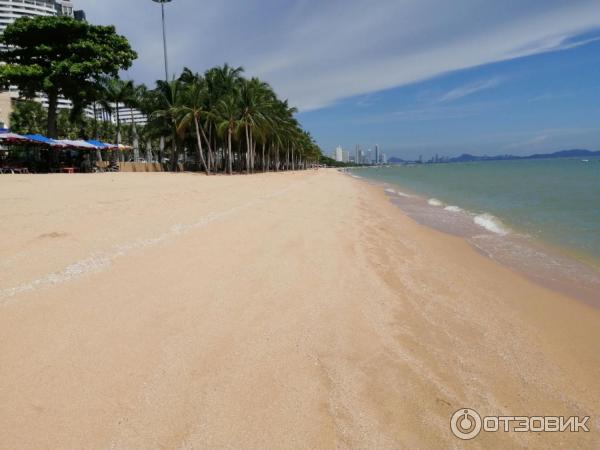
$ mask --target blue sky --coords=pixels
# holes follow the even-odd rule
[[[444,74],[422,82],[343,100],[330,107],[300,114],[301,121],[328,149],[340,144],[352,150],[357,142],[365,149],[377,143],[388,154],[406,158],[429,157],[434,154],[453,155],[464,153],[483,154],[525,154],[575,148],[600,149],[600,40],[571,49],[541,54]]]
[[[365,0],[221,0],[217,2],[174,0],[167,8],[170,62],[174,72],[186,66],[198,71],[226,62],[246,68],[246,74],[259,76],[272,84],[279,94],[301,109],[299,118],[327,153],[339,144],[352,149],[356,143],[365,148],[378,144],[388,155],[410,158],[466,153],[482,154],[547,152],[569,148],[600,149],[600,2],[596,0]],[[75,0],[76,7],[85,8],[92,23],[112,23],[130,39],[140,58],[125,76],[147,84],[163,75],[159,7],[149,0]]]

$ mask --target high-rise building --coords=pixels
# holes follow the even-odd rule
[[[57,14],[57,6],[55,0],[2,0],[0,3],[0,32],[3,32],[6,27],[17,19],[21,17],[48,16],[52,16]]]
[[[51,16],[61,15],[74,17],[74,8],[72,0],[0,0],[0,34],[4,31],[9,24],[22,17]],[[0,92],[0,127],[10,126],[10,114],[12,111],[12,101],[19,98],[19,94],[17,89],[11,87],[9,91],[5,92]],[[63,99],[59,99],[59,108],[71,108],[71,102]],[[43,96],[35,99],[47,107],[47,101]],[[82,11],[79,13],[85,17],[85,13]]]
[[[73,13],[75,19],[81,21],[86,22],[87,20],[86,16],[85,11],[81,10],[75,10]]]
[[[334,151],[332,157],[333,155],[333,159],[338,162],[342,162],[343,160],[343,150],[341,146],[338,146]]]
[[[68,16],[73,17],[74,15],[74,11],[73,2],[70,0],[55,0],[55,7],[57,15],[62,16]]]
[[[66,16],[73,17],[78,20],[86,21],[85,11],[74,9],[73,0],[0,0],[0,32],[3,32],[6,27],[20,17],[51,16]],[[18,100],[19,92],[14,86],[7,92],[0,92],[0,128],[10,126],[10,114],[12,110],[12,102]],[[138,110],[119,105],[119,114],[123,123],[134,123],[143,125],[147,124],[147,117]],[[116,124],[116,114],[108,114],[99,107],[96,112],[96,119],[110,121]],[[60,97],[58,107],[60,109],[70,109],[73,103]],[[44,107],[48,108],[48,102],[46,96],[40,96],[34,99],[41,103]],[[85,112],[89,118],[94,118],[94,112],[92,108],[87,108]],[[116,105],[112,105],[113,111]]]
[[[128,123],[126,124],[146,125],[148,121],[148,117],[138,110],[134,108],[130,108],[120,103],[118,110],[120,122],[123,124]],[[98,105],[96,109],[96,119],[106,122],[112,122],[113,124],[117,124],[117,111],[116,104],[112,103],[110,105],[112,112],[110,112]],[[92,107],[88,107],[85,112],[89,118],[94,118],[94,111]]]

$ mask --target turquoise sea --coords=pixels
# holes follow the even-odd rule
[[[540,268],[533,276],[556,279],[559,275],[568,281],[579,282],[581,277],[595,285],[600,278],[600,157],[587,160],[566,158],[560,159],[522,160],[443,164],[431,164],[352,169],[349,174],[385,184],[392,199],[413,218],[428,225],[464,236],[488,254],[512,265]]]
[[[419,194],[436,199],[446,205],[456,206],[478,214],[492,214],[507,228],[523,232],[555,244],[572,249],[600,260],[600,158],[594,158],[586,162],[576,159],[563,159],[496,161],[469,163],[403,166],[375,169],[358,169],[353,173],[372,179],[398,185]]]

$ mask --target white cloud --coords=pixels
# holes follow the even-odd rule
[[[483,80],[461,86],[450,91],[443,95],[439,100],[441,102],[448,102],[460,99],[476,93],[482,91],[490,89],[498,86],[501,82],[500,78],[497,77],[486,80]]]
[[[170,57],[172,70],[180,70],[184,65],[199,71],[224,62],[244,66],[250,74],[260,76],[270,82],[280,94],[305,110],[326,106],[345,98],[374,92],[427,79],[452,71],[503,60],[581,45],[589,41],[573,42],[574,36],[600,27],[600,9],[597,0],[532,0],[517,2],[490,0],[315,0],[280,1],[276,0],[221,0],[217,2],[200,2],[196,0],[174,0],[167,8]],[[149,0],[75,0],[77,6],[86,9],[92,22],[115,23],[119,31],[127,35],[141,55],[131,72],[131,76],[149,83],[162,75],[162,62],[159,7]],[[462,92],[456,92],[449,97],[459,98]],[[474,92],[462,91],[463,96]]]

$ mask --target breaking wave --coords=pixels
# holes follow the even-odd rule
[[[502,223],[499,219],[492,215],[487,213],[474,216],[473,220],[476,224],[489,231],[496,234],[504,236],[509,233],[508,229]]]

